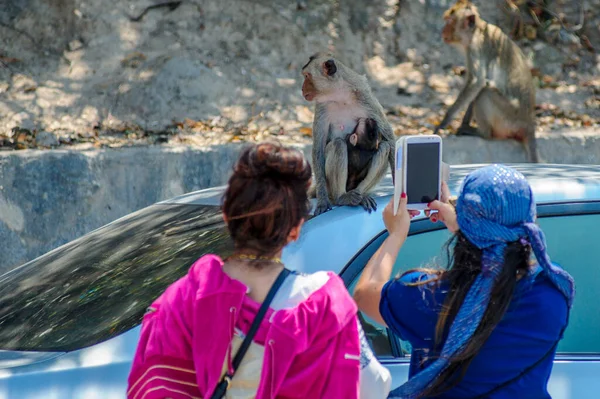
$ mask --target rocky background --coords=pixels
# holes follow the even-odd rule
[[[3,0],[0,9],[0,150],[65,147],[82,148],[161,144],[181,144],[200,145],[257,140],[274,137],[284,142],[307,143],[311,137],[312,106],[301,97],[300,67],[318,50],[331,50],[347,64],[367,75],[398,134],[429,133],[455,98],[463,82],[463,57],[441,41],[442,13],[451,3],[445,0],[294,0],[185,0],[181,1],[145,0],[126,2],[115,0]],[[600,0],[575,1],[554,0],[520,1],[476,1],[484,18],[512,34],[530,59],[538,84],[538,132],[542,134],[580,128],[600,127],[600,28]],[[143,13],[148,5],[166,4]],[[458,124],[458,118],[446,132],[451,134]],[[513,29],[520,19],[523,23],[519,29]]]

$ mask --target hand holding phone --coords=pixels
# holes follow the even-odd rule
[[[394,199],[390,200],[383,212],[383,220],[389,235],[398,239],[404,239],[408,234],[411,219],[419,214],[419,211],[415,210],[407,210],[406,205],[406,196],[400,197],[397,211],[395,215],[393,210],[394,206]]]
[[[454,206],[449,203],[450,195],[449,189],[446,183],[442,181],[442,192],[440,200],[436,200],[430,203],[429,209],[425,210],[425,215],[434,223],[440,221],[444,223],[450,232],[455,233],[458,229],[458,225]]]

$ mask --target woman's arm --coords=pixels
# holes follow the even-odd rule
[[[368,262],[356,286],[353,296],[360,310],[374,320],[381,324],[386,325],[380,313],[379,308],[383,286],[390,280],[392,270],[399,252],[406,239],[410,225],[410,219],[419,214],[419,211],[407,210],[406,206],[407,202],[406,194],[402,193],[400,200],[397,215],[393,215],[393,197],[386,207],[383,213],[383,219],[389,235]],[[442,190],[441,201],[434,201],[429,204],[425,213],[434,223],[439,220],[446,224],[447,228],[454,233],[458,228],[454,207],[448,203],[450,198],[450,192],[446,182],[442,182]],[[430,211],[435,209],[436,213],[431,215]]]
[[[406,206],[407,200],[405,194],[402,194],[398,210],[397,215],[393,215],[393,198],[388,204],[383,212],[383,219],[389,234],[380,247],[370,259],[364,269],[354,290],[353,297],[361,311],[374,320],[381,324],[386,325],[379,311],[379,305],[383,286],[389,281],[397,256],[407,236],[410,224],[410,219],[419,211],[407,211]]]
[[[353,297],[356,302],[359,309],[368,316],[379,323],[385,325],[379,311],[379,305],[383,286],[390,280],[391,273],[398,254],[405,240],[403,237],[389,235],[368,262],[354,290]]]

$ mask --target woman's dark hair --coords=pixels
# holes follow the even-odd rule
[[[447,391],[459,383],[464,376],[471,362],[478,353],[496,326],[501,320],[509,307],[517,281],[517,272],[528,270],[530,263],[531,247],[526,243],[518,241],[507,244],[505,252],[504,266],[493,287],[489,304],[477,329],[463,351],[450,359],[449,365],[421,396],[426,397],[434,397]],[[448,293],[438,317],[435,334],[434,347],[434,353],[440,353],[447,333],[463,302],[468,291],[478,275],[481,271],[482,257],[482,250],[478,248],[469,241],[462,232],[458,231],[445,245],[448,258],[448,269],[442,271],[438,270],[433,278],[410,285],[422,285],[437,281],[444,280],[448,285]]]
[[[311,167],[299,150],[285,147],[278,143],[267,142],[253,145],[243,149],[230,178],[223,199],[222,209],[227,219],[227,225],[236,250],[243,250],[258,256],[271,256],[283,248],[292,229],[308,216],[310,205],[307,192],[311,179]]]

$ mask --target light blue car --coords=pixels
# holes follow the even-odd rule
[[[126,396],[127,379],[139,334],[141,317],[148,305],[171,283],[185,273],[194,260],[206,253],[229,254],[232,247],[218,209],[223,186],[192,193],[150,206],[111,223],[9,272],[0,278],[0,399],[122,399]],[[544,165],[514,165],[527,176],[533,188],[538,204],[539,223],[545,232],[551,258],[571,273],[576,281],[577,293],[568,328],[559,347],[548,388],[555,399],[600,398],[600,166]],[[376,190],[377,211],[369,214],[361,208],[339,207],[306,222],[301,238],[284,251],[284,261],[291,268],[310,273],[319,270],[333,270],[341,275],[351,292],[367,261],[387,235],[380,214],[394,192],[389,175]],[[449,236],[442,223],[433,224],[421,215],[411,223],[410,235],[398,258],[394,273],[424,265],[442,254],[441,246]],[[407,379],[410,353],[409,344],[400,340],[387,329],[364,317],[363,324],[372,346],[380,361],[392,371],[394,388]],[[455,195],[464,176],[481,165],[451,167],[450,189]]]

